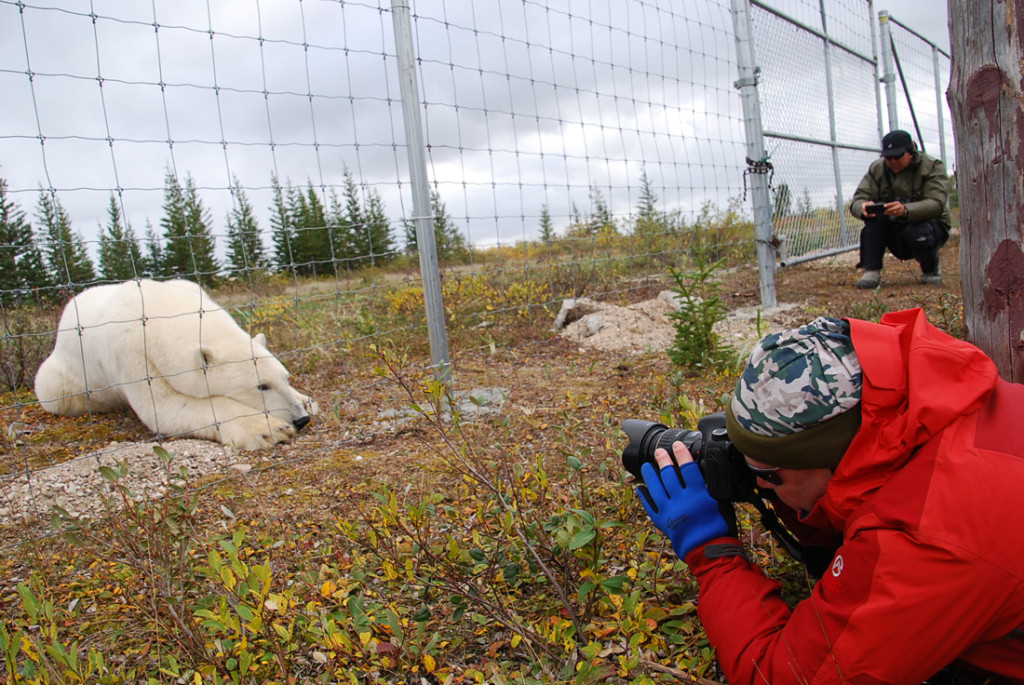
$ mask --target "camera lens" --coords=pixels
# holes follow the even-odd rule
[[[644,463],[650,463],[657,468],[657,463],[654,454],[657,448],[663,448],[671,453],[671,444],[680,440],[689,450],[695,461],[700,461],[702,436],[700,432],[683,429],[670,429],[659,423],[634,419],[626,419],[621,426],[629,439],[629,443],[622,454],[623,467],[637,479],[642,479],[641,468]]]

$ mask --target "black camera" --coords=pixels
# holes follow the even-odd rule
[[[885,210],[885,203],[881,202],[874,202],[863,205],[862,210],[864,212],[868,212],[874,215],[884,214]]]
[[[636,478],[642,480],[641,468],[644,463],[650,463],[658,469],[654,454],[655,450],[660,447],[672,454],[671,444],[679,440],[687,447],[704,476],[708,491],[714,499],[726,502],[750,501],[755,498],[756,477],[746,465],[744,458],[728,437],[725,425],[725,413],[719,412],[704,417],[698,422],[697,430],[671,429],[662,424],[644,420],[630,419],[623,421],[622,427],[630,441],[622,453],[623,467]]]
[[[651,463],[657,469],[654,453],[660,446],[671,453],[671,444],[679,440],[688,448],[703,475],[709,494],[721,503],[749,502],[760,514],[765,529],[796,559],[803,562],[811,575],[820,578],[831,562],[834,549],[801,544],[766,503],[765,498],[775,500],[773,491],[764,492],[756,487],[756,477],[747,465],[744,457],[728,437],[724,412],[718,412],[704,417],[698,421],[697,430],[670,429],[662,424],[644,420],[630,419],[623,421],[622,426],[630,441],[622,454],[623,467],[636,478],[642,481],[641,469],[644,463]]]

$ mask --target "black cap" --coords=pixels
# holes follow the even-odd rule
[[[908,132],[901,130],[894,130],[884,136],[882,142],[881,157],[899,157],[908,151],[913,150],[914,146],[912,138]]]

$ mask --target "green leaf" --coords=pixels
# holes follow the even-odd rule
[[[385,610],[385,618],[393,636],[397,638],[400,642],[404,642],[405,634],[398,617],[392,610]]]
[[[349,610],[353,617],[357,619],[365,616],[364,605],[364,600],[362,596],[358,595],[353,595],[349,600],[348,606]]]
[[[624,584],[629,579],[625,576],[620,575],[616,576],[613,576],[601,582],[601,587],[606,590],[613,591],[621,590]]]
[[[166,466],[172,461],[174,455],[161,446],[158,445],[153,447],[153,451],[158,457],[162,463]]]
[[[596,532],[592,527],[587,527],[577,532],[570,540],[568,545],[568,549],[571,550],[579,549],[592,541],[596,537]]]
[[[17,586],[17,592],[22,601],[23,606],[25,611],[33,621],[36,621],[40,610],[38,600],[27,584],[22,583]]]
[[[115,482],[118,478],[117,472],[113,469],[107,466],[102,466],[97,469],[102,478],[103,478],[109,482]]]
[[[578,598],[580,602],[583,602],[585,598],[597,585],[592,581],[588,580],[581,584],[578,590]]]
[[[517,563],[509,563],[503,571],[503,577],[506,583],[511,584],[515,583],[521,571],[521,566]]]

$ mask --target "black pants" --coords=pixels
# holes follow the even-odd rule
[[[909,223],[900,222],[887,217],[877,217],[865,221],[860,237],[860,262],[857,267],[869,271],[881,271],[886,248],[896,257],[901,260],[914,259],[918,261],[924,274],[934,274],[938,267],[938,249],[948,240],[948,231],[940,224],[932,220]]]

